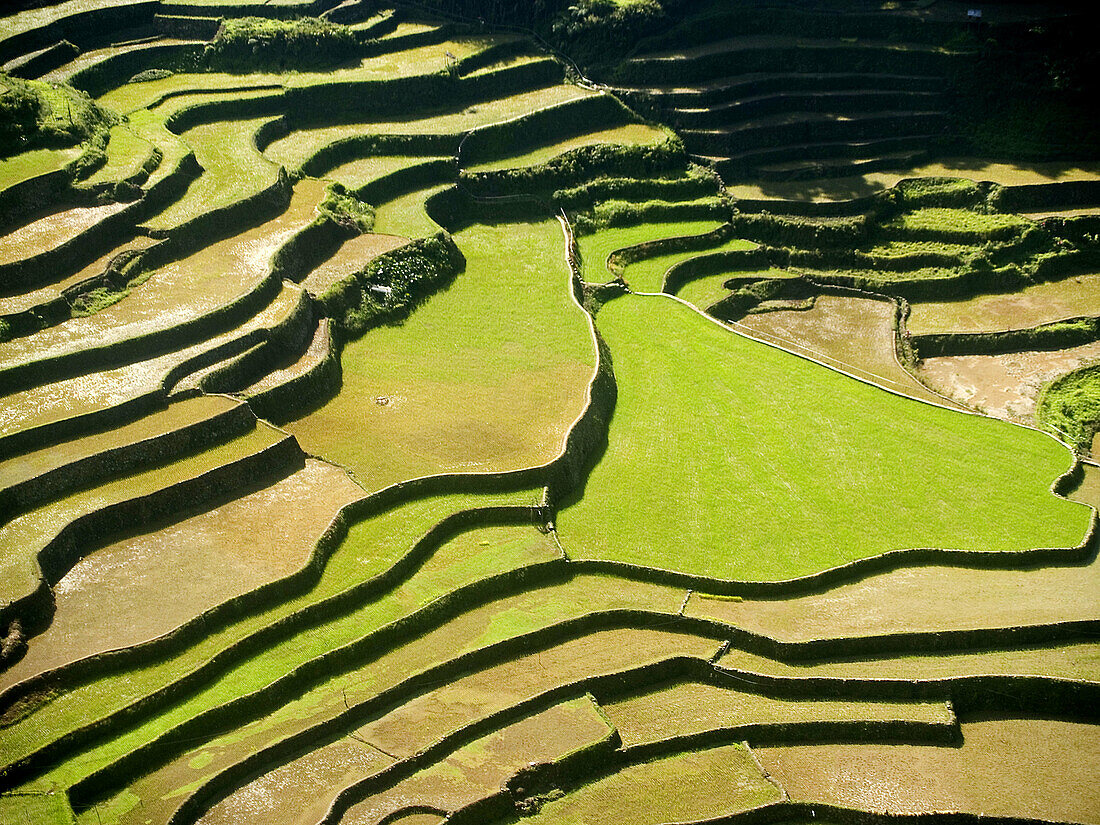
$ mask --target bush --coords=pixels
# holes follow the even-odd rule
[[[87,95],[64,84],[52,84],[42,81],[16,79],[0,71],[0,158],[35,148],[69,146],[99,135],[105,146],[107,130],[117,121],[117,116],[95,104]]]
[[[374,211],[371,206],[359,200],[340,183],[334,181],[327,189],[326,196],[318,206],[318,211],[339,225],[363,233],[372,231],[374,221]]]
[[[224,20],[211,43],[206,46],[203,59],[208,69],[246,73],[263,69],[314,68],[334,65],[348,61],[358,54],[359,43],[349,27],[316,18],[305,18],[289,21],[250,17]]]

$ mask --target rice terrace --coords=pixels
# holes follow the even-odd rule
[[[0,825],[575,825],[1100,824],[1100,62],[1092,4],[980,0],[15,0],[0,16]]]

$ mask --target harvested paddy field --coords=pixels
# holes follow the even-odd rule
[[[1020,329],[1077,317],[1100,315],[1100,274],[1074,275],[1063,280],[1034,285],[1010,294],[977,296],[968,300],[948,302],[913,303],[906,326],[912,334],[977,332],[994,332],[1010,329]]]
[[[754,3],[480,4],[478,21],[353,0],[67,0],[0,18],[0,728],[0,823],[39,825],[668,823],[794,821],[982,814],[1097,825],[1098,597],[1093,402],[1100,182],[1088,117],[1070,142],[1057,131],[1074,109],[1055,88],[1034,94],[1034,133],[983,98],[989,66],[1032,66],[1009,55],[1025,47],[1038,68],[997,84],[998,103],[1051,79],[1082,90],[1075,34],[1095,29],[1092,16],[1027,7],[987,10],[978,51],[969,26],[941,3],[773,7]],[[1073,430],[1066,440],[952,407],[939,395],[1029,424],[1041,393],[1043,423]]]
[[[830,804],[860,810],[904,814],[931,809],[997,816],[1095,824],[1100,806],[1100,793],[1092,780],[1093,768],[1100,753],[1100,730],[1097,726],[1052,720],[994,719],[962,723],[962,747],[931,747],[907,745],[871,746],[828,745],[754,749],[767,771],[793,800]]]
[[[312,459],[305,467],[270,486],[181,521],[104,547],[78,563],[54,587],[56,611],[52,622],[23,660],[0,674],[0,690],[48,670],[94,654],[144,642],[169,631],[214,606],[278,578],[287,576],[306,564],[316,544],[341,508],[364,495],[342,470]],[[189,583],[186,591],[179,589],[180,575]],[[109,611],[102,610],[105,599],[112,605]],[[149,604],[159,605],[155,614],[148,610]]]
[[[538,814],[526,821],[534,823],[570,822],[604,822],[628,825],[662,822],[701,822],[729,816],[781,800],[781,792],[761,771],[748,749],[740,745],[728,745],[709,750],[680,754],[626,767],[615,773],[581,787],[564,799],[551,802]]]
[[[764,313],[748,314],[732,324],[735,329],[748,335],[826,364],[855,377],[907,397],[942,404],[947,400],[923,386],[899,363],[895,350],[895,328],[896,306],[892,301],[828,294],[814,296],[813,305],[807,309],[786,310],[778,309]]]

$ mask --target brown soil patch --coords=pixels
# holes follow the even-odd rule
[[[1100,510],[1100,468],[1093,464],[1086,464],[1082,465],[1085,473],[1079,486],[1066,497],[1072,500],[1078,501]],[[1092,450],[1092,455],[1097,456],[1097,442],[1094,438]]]
[[[331,804],[337,791],[354,782],[375,774],[392,764],[394,760],[356,737],[350,736],[328,746],[321,752],[312,752],[287,763],[256,779],[227,797],[213,807],[197,822],[201,825],[237,825],[244,822],[275,825],[312,825],[320,820]]]
[[[49,424],[107,408],[162,389],[167,372],[190,359],[239,339],[258,329],[270,329],[285,320],[296,306],[301,293],[297,290],[284,289],[271,304],[239,327],[181,350],[114,369],[83,375],[5,396],[0,404],[0,436]]]
[[[871,636],[883,634],[1021,626],[1094,619],[1100,604],[1100,565],[1096,560],[1086,567],[1056,567],[1021,570],[978,570],[939,566],[904,568],[804,596],[780,600],[750,600],[738,601],[710,599],[695,592],[689,600],[685,614],[712,619],[784,641],[797,642],[822,638]]]
[[[963,744],[959,748],[904,745],[830,745],[756,749],[756,753],[768,772],[796,800],[827,803],[864,810],[894,813],[918,813],[931,810],[1085,823],[1100,823],[1100,726],[1048,720],[1009,719],[962,724]]]
[[[948,403],[924,387],[898,364],[894,354],[894,304],[890,301],[831,295],[819,295],[810,310],[766,312],[747,316],[732,326],[736,329],[766,342],[776,344],[794,352],[823,362],[870,382],[903,395],[936,403]]]
[[[127,446],[212,419],[237,407],[241,403],[221,396],[205,396],[184,400],[170,405],[165,409],[105,432],[71,440],[0,462],[0,488],[6,488],[61,468],[87,457],[103,453],[112,449]]]
[[[328,751],[335,746],[341,754],[349,737],[395,755],[393,748],[403,742],[431,743],[443,734],[572,679],[629,668],[676,655],[712,656],[718,642],[689,635],[649,630],[602,631],[462,677],[426,695],[417,697],[377,722],[369,723],[336,743],[319,746],[308,758],[336,764],[340,757]],[[492,641],[478,634],[486,619],[477,619],[471,628],[465,624],[466,615],[441,629],[417,638],[359,670],[340,676],[265,716],[187,754],[142,779],[129,789],[140,796],[146,817],[155,810],[166,815],[183,801],[184,793],[175,789],[186,788],[265,746],[332,717],[436,663]],[[537,614],[543,591],[508,602],[529,613]],[[592,604],[592,596],[574,595],[566,610],[567,616],[585,612],[579,605]],[[331,785],[325,792],[335,795],[341,789]],[[405,727],[419,719],[425,727]]]
[[[610,729],[589,699],[583,698],[557,706],[522,720],[465,746],[438,763],[384,792],[364,800],[350,809],[341,821],[347,825],[374,825],[390,814],[413,805],[422,805],[450,811],[467,806],[496,792],[506,780],[530,763],[551,761],[608,737]]]
[[[336,349],[332,338],[329,318],[323,316],[318,322],[310,341],[304,352],[295,360],[283,368],[271,370],[258,381],[241,391],[241,395],[250,399],[256,395],[284,384],[299,376],[305,375],[320,365],[330,353]]]
[[[47,670],[94,653],[135,644],[159,636],[220,602],[299,569],[307,560],[338,509],[363,495],[342,470],[312,459],[301,470],[267,488],[160,529],[111,544],[80,561],[55,587],[57,610],[50,628],[32,640],[26,657],[0,675],[0,689]]]
[[[1051,380],[1100,357],[1100,341],[1060,351],[1011,353],[1000,355],[951,356],[922,359],[917,372],[930,387],[952,398],[960,404],[998,418],[1024,423],[1033,424],[1037,397],[1042,387]]]
[[[301,283],[314,298],[322,295],[333,285],[342,281],[365,268],[369,262],[380,255],[409,243],[409,239],[401,236],[372,233],[368,233],[353,238],[344,243],[334,256],[309,273]]]
[[[682,682],[664,685],[602,706],[628,747],[701,732],[747,724],[778,724],[794,722],[910,720],[939,725],[951,725],[955,719],[943,703],[915,703],[818,701],[775,698],[694,682]]]
[[[1086,274],[1027,287],[1015,293],[983,295],[964,301],[913,303],[907,325],[911,334],[969,332],[992,332],[1010,329],[1021,329],[1074,317],[1100,315],[1100,274]]]

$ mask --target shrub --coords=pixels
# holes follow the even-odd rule
[[[373,228],[374,220],[374,211],[371,206],[359,200],[340,183],[336,182],[329,185],[325,197],[318,206],[318,211],[343,227],[356,230],[361,233],[369,232]]]
[[[250,17],[224,20],[204,53],[204,62],[209,69],[233,72],[253,72],[259,69],[278,69],[329,66],[347,61],[357,55],[359,44],[349,27],[316,18],[303,18],[289,21]]]
[[[654,34],[667,24],[667,17],[659,0],[635,0],[629,3],[622,3],[615,0],[579,0],[556,16],[550,27],[550,40],[559,48],[583,64],[608,64],[624,56],[641,38]]]
[[[42,81],[16,79],[0,71],[0,158],[38,147],[68,146],[100,135],[105,146],[107,129],[117,121],[117,116],[95,104],[87,95],[64,84],[53,84]]]

